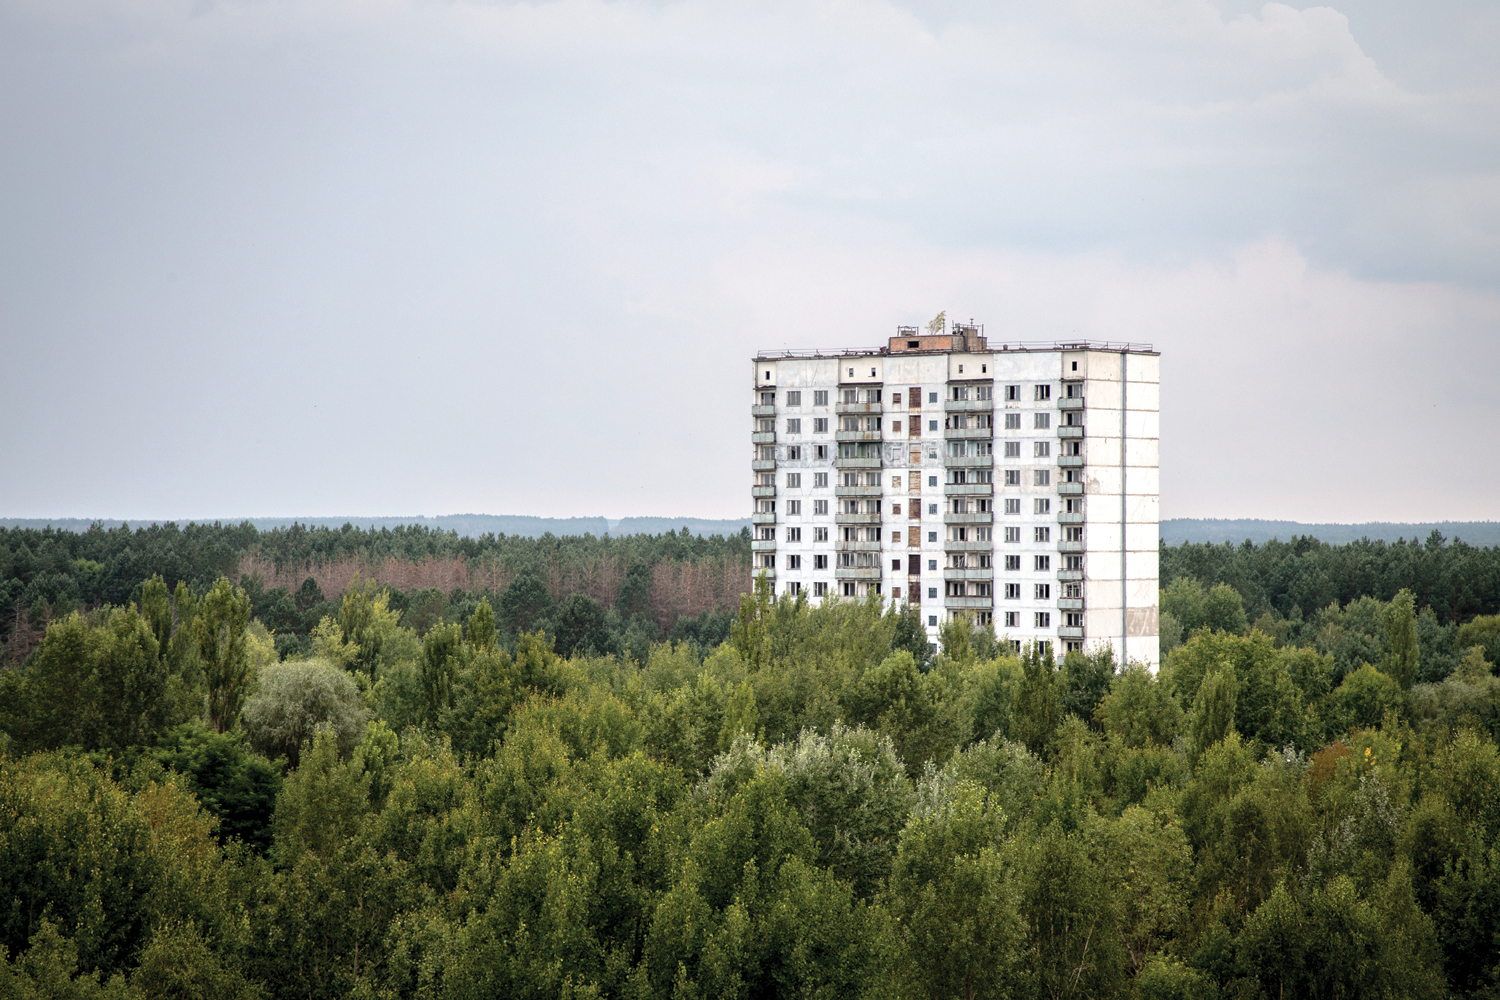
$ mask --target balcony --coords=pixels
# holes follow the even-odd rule
[[[1064,396],[1058,398],[1057,405],[1059,409],[1083,409],[1085,404],[1084,398],[1080,396],[1076,397],[1068,397]]]
[[[944,608],[953,609],[989,609],[993,607],[994,602],[992,597],[944,597]]]
[[[853,403],[837,402],[835,406],[835,413],[839,415],[870,414],[880,414],[884,412],[883,408],[884,404],[879,402],[873,403]]]
[[[1057,634],[1059,638],[1068,639],[1081,639],[1085,638],[1085,630],[1081,627],[1076,627],[1060,626],[1057,630]]]
[[[944,523],[961,525],[970,524],[989,524],[993,523],[994,516],[992,512],[984,512],[980,513],[945,513],[943,517]]]
[[[752,542],[752,552],[765,552],[774,551],[778,544],[775,539],[754,539]]]
[[[773,498],[776,494],[776,487],[772,486],[752,486],[752,498]]]
[[[1058,543],[1058,550],[1060,553],[1077,554],[1084,552],[1084,543],[1080,541],[1062,541]]]
[[[993,580],[995,571],[991,568],[967,568],[963,569],[947,568],[942,571],[943,577],[948,580]]]
[[[964,468],[977,467],[984,468],[991,467],[994,463],[994,455],[985,456],[948,456],[944,458],[944,466],[952,468]]]
[[[768,432],[764,431],[756,431],[752,433],[752,444],[773,444],[776,440],[776,433],[773,431]]]
[[[1084,514],[1080,513],[1076,513],[1060,512],[1057,516],[1059,524],[1084,524]]]
[[[756,404],[752,406],[752,417],[774,417],[776,412],[776,408],[774,404]]]
[[[993,400],[946,400],[943,408],[947,412],[985,412],[993,410],[994,406]]]
[[[948,540],[943,543],[944,550],[948,552],[992,552],[995,544],[991,541],[960,541]]]
[[[839,580],[866,580],[878,582],[882,577],[882,571],[880,567],[836,567],[834,576]]]
[[[777,515],[773,512],[753,512],[751,518],[752,524],[775,524]]]
[[[1079,570],[1059,570],[1056,578],[1060,581],[1082,581],[1084,576],[1083,571]]]
[[[1082,598],[1068,598],[1064,597],[1058,599],[1057,605],[1060,610],[1073,610],[1078,611],[1084,609],[1084,602]]]
[[[988,439],[993,437],[993,428],[948,428],[944,430],[944,437],[949,440],[968,439]]]
[[[834,461],[835,469],[878,469],[882,467],[882,458],[878,457],[850,458],[836,457]]]
[[[857,486],[835,485],[834,490],[836,497],[878,497],[882,495],[882,486]]]
[[[1084,427],[1081,425],[1061,425],[1057,427],[1057,434],[1059,438],[1068,439],[1080,439],[1084,437]]]
[[[837,442],[879,442],[883,440],[883,431],[856,431],[838,430],[835,435]]]
[[[835,512],[834,519],[836,524],[861,525],[877,525],[881,523],[882,515],[877,513],[873,514],[865,513],[853,513]]]
[[[846,551],[857,552],[878,552],[882,550],[883,542],[879,541],[852,541],[838,540],[836,544],[836,550],[842,552]]]
[[[994,489],[993,484],[948,484],[944,486],[944,491],[947,496],[993,496]]]
[[[1057,487],[1057,493],[1061,495],[1082,495],[1084,492],[1084,484],[1078,483],[1060,482]]]
[[[1083,456],[1070,456],[1064,455],[1057,458],[1057,465],[1061,468],[1080,468],[1085,465]]]

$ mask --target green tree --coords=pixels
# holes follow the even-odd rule
[[[260,681],[260,690],[245,704],[242,722],[251,746],[270,759],[285,757],[294,769],[299,766],[301,748],[322,728],[327,727],[334,733],[341,753],[350,754],[363,734],[368,712],[361,703],[358,686],[346,671],[322,660],[306,660],[274,665],[265,669]]]
[[[553,605],[552,598],[543,582],[530,573],[523,573],[514,578],[500,599],[497,611],[499,620],[508,634],[515,635],[531,630],[551,612]]]
[[[482,651],[496,649],[497,635],[494,613],[488,600],[482,598],[467,623],[467,642],[475,650]]]
[[[1386,607],[1384,620],[1386,644],[1389,650],[1388,671],[1403,689],[1407,691],[1418,678],[1420,652],[1417,631],[1417,619],[1414,596],[1409,589],[1400,590]]]
[[[423,641],[421,667],[423,687],[426,698],[426,720],[435,726],[445,713],[453,707],[455,682],[463,663],[463,645],[461,628],[456,624],[445,625],[440,623],[428,631]]]
[[[356,834],[369,811],[371,778],[366,772],[363,761],[357,754],[347,760],[342,759],[337,732],[326,726],[319,729],[303,751],[301,765],[286,779],[278,797],[274,821],[276,855],[286,865],[296,864],[303,854],[309,852],[326,861],[348,839]]]
[[[245,637],[250,613],[250,602],[241,588],[234,587],[222,576],[204,597],[192,625],[198,654],[203,664],[208,692],[208,718],[215,730],[222,733],[236,725],[251,679],[246,653]]]
[[[1063,701],[1054,661],[1049,646],[1045,653],[1037,644],[1028,643],[1022,653],[1022,678],[1017,693],[1011,734],[1032,753],[1043,757],[1050,737],[1063,718]]]
[[[1209,673],[1198,690],[1189,719],[1189,729],[1195,754],[1201,754],[1235,730],[1236,706],[1239,694],[1239,685],[1234,667],[1227,662]]]

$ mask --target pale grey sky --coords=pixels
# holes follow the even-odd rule
[[[1065,0],[1029,4],[938,2],[403,2],[399,0],[0,0],[0,516],[218,517],[363,513],[743,516],[749,507],[747,358],[759,347],[878,346],[897,323],[923,323],[939,310],[985,323],[992,338],[1146,340],[1163,351],[1163,516],[1261,517],[1321,521],[1500,519],[1500,59],[1500,4],[1362,1],[1323,8],[1184,0]]]

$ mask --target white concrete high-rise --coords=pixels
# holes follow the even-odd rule
[[[1118,660],[1158,664],[1159,355],[1147,345],[1091,342],[989,345],[979,326],[900,328],[883,349],[763,352],[753,360],[754,567],[773,578],[775,591],[862,598],[872,586],[891,600],[919,605],[931,639],[943,619],[963,614],[1016,641],[1060,642],[1062,651],[1110,643]]]

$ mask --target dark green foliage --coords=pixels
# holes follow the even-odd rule
[[[152,756],[164,766],[184,776],[190,789],[207,812],[218,820],[217,834],[222,843],[237,838],[264,856],[272,846],[271,824],[277,795],[281,789],[283,764],[273,762],[249,749],[242,733],[218,734],[201,726],[184,725],[166,734]]]
[[[1115,675],[1115,662],[1112,648],[1106,646],[1092,652],[1071,651],[1065,655],[1062,667],[1063,710],[1087,722],[1094,719],[1096,709],[1110,687]]]
[[[565,657],[575,654],[595,656],[621,653],[615,630],[609,627],[603,607],[597,601],[585,594],[574,594],[555,608],[541,625],[554,639],[557,653]]]

